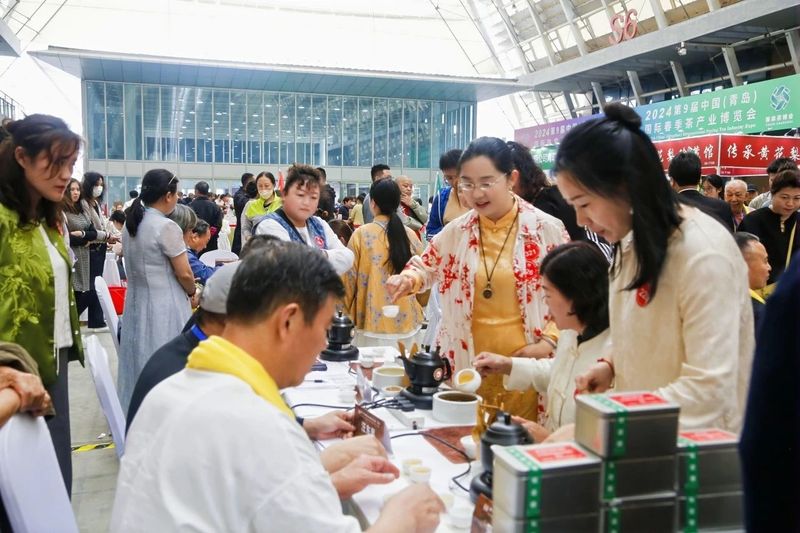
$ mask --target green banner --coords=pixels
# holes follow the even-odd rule
[[[800,121],[800,73],[771,80],[640,106],[635,109],[642,119],[642,129],[654,140],[660,140],[718,133],[757,133],[792,128]]]
[[[557,145],[549,145],[533,148],[530,150],[535,162],[537,163],[542,170],[547,171],[551,170],[554,166],[555,158],[558,147]]]

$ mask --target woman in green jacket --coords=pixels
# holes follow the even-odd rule
[[[71,451],[67,378],[67,362],[83,358],[78,317],[71,281],[72,264],[67,253],[59,204],[66,189],[78,156],[81,140],[61,119],[47,115],[35,114],[6,125],[9,135],[0,145],[0,340],[18,344],[27,350],[36,361],[43,382],[52,399],[57,414],[47,422],[67,489],[71,490]]]

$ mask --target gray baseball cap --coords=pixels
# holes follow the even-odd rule
[[[226,305],[233,277],[238,268],[240,261],[236,261],[222,266],[209,277],[201,294],[200,303],[200,308],[209,312],[223,315],[227,314]]]

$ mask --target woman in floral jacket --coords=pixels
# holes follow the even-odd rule
[[[521,353],[540,340],[548,317],[541,286],[540,263],[548,251],[569,240],[562,222],[519,199],[511,190],[519,175],[514,168],[512,151],[501,139],[484,137],[473,141],[461,157],[459,168],[459,189],[472,202],[473,209],[455,220],[435,236],[421,257],[412,259],[404,272],[388,279],[386,287],[395,300],[404,295],[425,291],[438,281],[443,317],[436,342],[458,370],[470,367],[478,353],[493,353],[509,357]],[[478,391],[487,402],[497,405],[502,402],[508,412],[534,420],[537,413],[536,393],[531,390],[524,392],[505,392],[501,376],[488,376]]]

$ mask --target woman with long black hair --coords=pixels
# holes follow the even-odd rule
[[[90,218],[95,237],[88,245],[89,286],[78,303],[79,307],[88,307],[88,328],[100,328],[105,327],[105,322],[97,295],[94,289],[94,278],[103,275],[107,245],[116,243],[117,239],[111,236],[105,231],[106,226],[101,213],[100,206],[104,193],[104,177],[99,173],[91,171],[84,173],[81,189],[80,207],[82,212]]]
[[[414,297],[400,299],[397,303],[399,309],[396,315],[392,312],[384,313],[383,306],[392,305],[391,297],[386,290],[386,282],[389,277],[402,271],[411,257],[422,252],[422,244],[415,232],[404,226],[397,212],[400,202],[400,188],[393,179],[375,181],[370,188],[370,208],[374,215],[374,221],[357,228],[347,245],[355,255],[353,267],[343,275],[346,290],[345,301],[348,313],[353,320],[360,335],[373,339],[395,340],[409,338],[418,332],[424,319],[421,307]]]
[[[576,208],[577,221],[615,245],[615,257],[610,273],[609,296],[610,345],[605,358],[576,380],[580,391],[604,391],[614,382],[615,391],[650,390],[680,406],[680,425],[687,428],[710,427],[739,430],[754,347],[752,317],[746,266],[729,231],[715,219],[696,208],[681,203],[665,178],[654,144],[641,129],[641,118],[631,109],[618,103],[605,106],[605,116],[574,127],[559,146],[555,164],[561,195]]]
[[[587,228],[578,226],[575,211],[564,199],[556,186],[549,182],[544,172],[534,160],[528,148],[520,143],[513,141],[508,141],[507,143],[513,154],[515,168],[519,171],[519,178],[514,186],[514,192],[523,199],[543,211],[557,218],[563,222],[572,240],[581,240],[590,242],[596,246],[610,263],[613,252],[612,247],[604,240]]]
[[[146,173],[142,181],[141,193],[129,209],[123,234],[123,247],[125,254],[128,285],[121,331],[118,379],[118,386],[123,412],[127,411],[134,385],[142,369],[152,354],[161,346],[180,333],[196,303],[196,287],[187,256],[183,233],[178,225],[168,217],[173,211],[177,203],[178,178],[168,170],[154,169]]]

